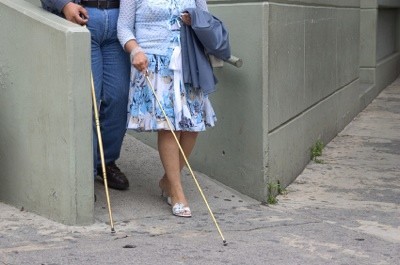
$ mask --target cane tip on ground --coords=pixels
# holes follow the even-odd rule
[[[223,245],[225,246],[229,245],[228,244],[226,240],[223,240]]]

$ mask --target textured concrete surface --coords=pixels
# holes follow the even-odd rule
[[[171,215],[169,207],[158,194],[157,182],[163,171],[156,152],[128,135],[125,140],[123,153],[118,165],[127,173],[132,187],[125,192],[110,190],[116,234],[111,236],[103,186],[96,183],[96,223],[90,226],[80,227],[64,226],[20,209],[0,203],[0,264],[162,264],[384,264],[397,264],[400,258],[400,79],[388,87],[331,142],[324,148],[320,163],[311,162],[297,179],[278,198],[278,204],[267,206],[233,191],[201,174],[197,175],[229,246],[223,246],[221,238],[212,222],[188,172],[184,171],[184,183],[194,216],[189,219],[178,218]]]
[[[92,115],[90,85],[90,35],[87,29],[69,22],[22,0],[0,0],[0,65],[0,200],[14,205],[23,204],[26,209],[66,224],[91,224],[93,220],[93,179],[89,176],[93,172],[92,159]]]

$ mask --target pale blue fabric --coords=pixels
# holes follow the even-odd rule
[[[145,52],[149,61],[149,78],[153,85],[161,104],[173,126],[172,130],[181,131],[205,131],[206,127],[213,126],[216,120],[215,114],[209,99],[201,89],[186,85],[175,79],[176,73],[170,67],[171,56],[176,47],[180,47],[180,13],[186,8],[196,6],[195,0],[171,0],[167,1],[151,0],[122,0],[120,17],[118,23],[118,35],[122,45],[134,38]],[[152,91],[147,82],[146,78],[132,66],[129,99],[127,128],[139,131],[146,131],[169,130],[169,126],[162,111],[157,102]],[[136,14],[132,17],[132,12]],[[129,22],[124,20],[134,20]]]
[[[129,40],[136,39],[140,47],[150,54],[167,55],[167,50],[169,46],[169,41],[171,30],[171,15],[179,17],[181,12],[188,8],[192,8],[197,7],[203,10],[207,10],[206,0],[129,0],[128,0],[120,0],[120,15],[118,21],[118,37],[123,47]]]
[[[196,132],[205,131],[207,127],[214,127],[217,119],[215,113],[208,97],[199,89],[186,85],[180,84],[179,89],[179,98],[177,98],[174,89],[174,76],[173,71],[169,69],[170,59],[171,55],[164,56],[152,55],[148,54],[149,62],[149,78],[155,88],[162,106],[171,123],[173,131],[189,131]],[[147,131],[168,130],[170,129],[162,111],[154,97],[152,90],[149,86],[143,74],[142,74],[132,68],[132,74],[133,78],[131,82],[128,110],[129,110],[127,128],[139,131]],[[181,108],[177,107],[177,101],[180,101]]]

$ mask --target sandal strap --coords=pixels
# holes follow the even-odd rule
[[[183,203],[175,203],[173,207],[172,208],[173,214],[177,215],[178,214],[182,214],[184,211],[184,207]]]
[[[185,204],[182,203],[177,203],[172,207],[172,211],[174,215],[182,217],[191,217],[191,211],[189,207],[183,205]]]

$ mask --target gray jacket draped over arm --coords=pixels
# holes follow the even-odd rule
[[[206,11],[195,8],[184,10],[190,14],[192,23],[191,26],[183,25],[180,32],[181,36],[182,70],[184,83],[188,83],[197,88],[201,88],[206,95],[216,91],[215,85],[217,82],[207,55],[205,53],[210,54],[222,60],[228,60],[231,56],[228,32],[221,21]]]

